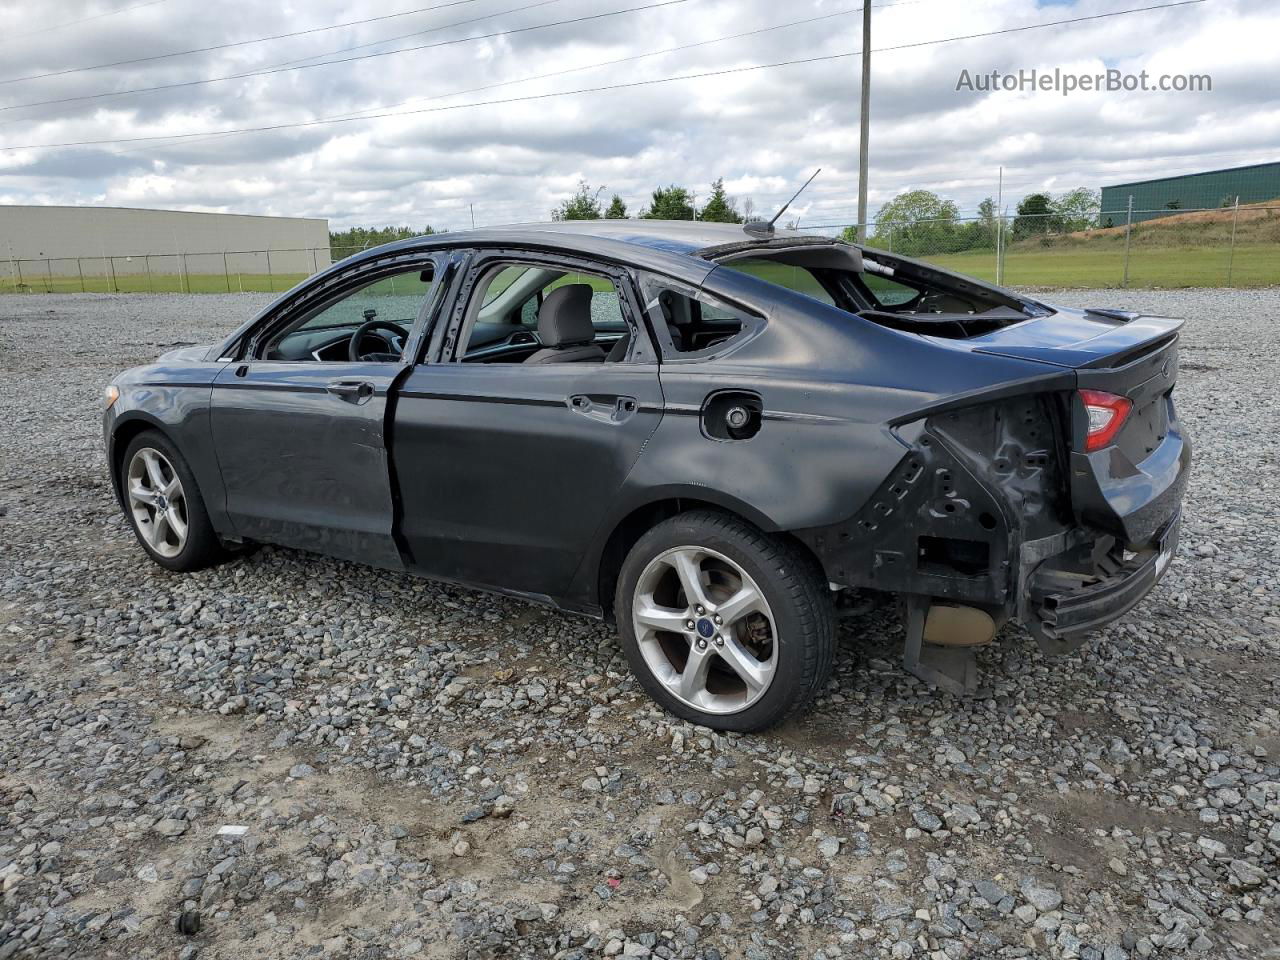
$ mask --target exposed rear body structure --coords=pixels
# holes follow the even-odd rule
[[[1023,622],[1046,652],[1064,652],[1141,600],[1171,560],[1191,453],[1173,411],[1179,320],[1056,308],[903,258],[800,233],[754,236],[735,226],[600,220],[450,234],[395,243],[340,262],[289,292],[219,345],[174,352],[114,380],[104,428],[115,483],[145,549],[162,564],[183,570],[209,562],[236,543],[270,542],[516,594],[614,621],[644,687],[673,712],[721,728],[754,729],[776,722],[826,683],[835,597],[858,590],[904,600],[907,668],[954,691],[974,687],[973,651],[1010,618]]]

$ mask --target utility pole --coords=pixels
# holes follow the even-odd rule
[[[995,282],[998,287],[1003,283],[1002,257],[1003,251],[1003,221],[1004,217],[1002,184],[1003,180],[1003,167],[999,166],[998,187],[996,209],[996,258],[995,271],[996,277]]]
[[[1123,273],[1121,287],[1127,289],[1129,281],[1129,266],[1130,246],[1133,210],[1133,195],[1128,196],[1124,246]]]
[[[1239,206],[1239,196],[1236,195],[1233,207],[1233,215],[1230,244],[1226,283],[1227,287],[1231,285],[1232,280],[1234,253]]]
[[[471,227],[474,231],[475,226],[474,203],[470,203],[469,205],[470,211]]]
[[[863,0],[862,53],[861,102],[860,131],[857,240],[862,243],[866,241],[869,135],[870,69],[871,47],[871,0]]]

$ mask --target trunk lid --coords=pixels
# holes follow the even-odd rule
[[[1028,359],[1070,368],[1122,365],[1128,355],[1148,352],[1174,340],[1184,321],[1109,310],[1089,310],[1055,307],[1051,314],[1026,320],[964,341],[966,347],[978,352],[1020,359]]]

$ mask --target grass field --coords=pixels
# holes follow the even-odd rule
[[[1152,244],[1136,230],[1129,256],[1129,288],[1248,287],[1280,285],[1280,242],[1236,242],[1233,254],[1229,242],[1210,242],[1181,246]],[[1013,245],[1005,255],[1004,285],[1099,289],[1121,287],[1124,273],[1123,238],[1106,231],[1083,240],[1065,238],[1050,245],[1026,240]],[[72,292],[167,293],[284,292],[307,277],[306,273],[272,274],[133,274],[70,276],[42,273],[24,274],[21,280],[8,271],[0,273],[0,293],[68,293]],[[922,257],[942,267],[988,281],[995,281],[995,256],[993,250],[979,250]],[[597,277],[565,277],[551,286],[572,282],[588,282],[598,289],[610,289],[609,282]],[[795,269],[786,267],[786,285],[796,285]],[[757,270],[766,279],[774,279]]]
[[[13,275],[0,272],[0,292],[59,293],[85,292],[96,293],[177,293],[284,292],[308,277],[306,273],[273,274],[192,274],[181,276],[174,274],[118,274],[114,276],[66,276],[42,274],[24,275],[21,285]]]
[[[1236,244],[1233,257],[1227,245],[1174,248],[1152,248],[1133,245],[1129,259],[1129,286],[1139,288],[1174,288],[1222,286],[1251,287],[1280,284],[1280,246],[1273,244]],[[1005,286],[1040,286],[1082,288],[1119,288],[1124,275],[1123,248],[1083,246],[1043,249],[1020,249],[1015,246],[1006,254],[1003,281]],[[989,281],[995,281],[995,255],[990,250],[924,257],[942,267]]]

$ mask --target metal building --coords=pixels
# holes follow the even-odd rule
[[[307,275],[329,264],[328,220],[320,219],[87,206],[0,206],[0,269],[17,276],[20,270],[25,277],[123,274],[215,276],[278,274]]]
[[[1133,199],[1133,222],[1169,215],[1189,210],[1214,209],[1232,205],[1238,199],[1241,204],[1280,200],[1280,161],[1134,182],[1101,187],[1101,226],[1116,226],[1125,224],[1130,195]]]

